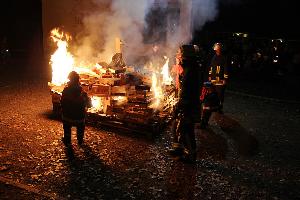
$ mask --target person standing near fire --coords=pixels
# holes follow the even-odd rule
[[[220,100],[220,104],[219,113],[223,113],[223,109],[224,97],[225,91],[229,76],[228,73],[228,69],[227,60],[225,55],[223,55],[223,48],[221,43],[215,43],[212,49],[216,52],[215,53],[211,60],[209,68],[208,77],[208,81],[212,82],[212,83],[215,87],[217,93]]]
[[[83,89],[80,84],[80,78],[78,73],[74,71],[70,72],[68,77],[69,81],[67,85],[64,89],[62,93],[61,102],[62,112],[62,116],[64,135],[63,139],[62,139],[65,145],[71,145],[71,130],[72,126],[75,126],[77,130],[77,140],[79,145],[83,144],[85,125],[86,111],[87,107],[91,107],[91,102],[87,94]]]
[[[168,151],[172,156],[179,157],[184,161],[191,162],[196,162],[196,144],[194,128],[196,121],[200,119],[200,93],[203,81],[202,64],[199,62],[200,58],[199,47],[195,45],[182,45],[179,50],[176,57],[178,67],[174,67],[178,74],[177,78],[179,89],[179,100],[177,105],[174,111],[174,123],[173,128],[174,140],[172,144],[172,148]]]

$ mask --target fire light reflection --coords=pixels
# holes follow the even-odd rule
[[[99,112],[103,112],[104,107],[102,103],[102,98],[104,97],[100,97],[94,96],[91,98],[92,108],[89,109],[89,111]]]

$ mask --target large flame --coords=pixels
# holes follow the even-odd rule
[[[55,85],[62,85],[68,81],[68,74],[73,70],[74,66],[74,60],[72,55],[68,51],[68,44],[67,42],[72,38],[67,34],[65,33],[60,31],[56,28],[51,31],[51,36],[52,40],[56,43],[57,47],[57,49],[51,57],[50,62],[50,63],[52,67],[52,83]]]
[[[166,61],[164,65],[163,65],[160,73],[153,72],[152,77],[152,84],[151,89],[153,93],[154,97],[153,102],[152,100],[152,105],[151,107],[155,109],[160,109],[161,101],[164,99],[163,88],[166,85],[171,85],[172,81],[172,77],[169,74],[169,58],[165,57]],[[162,75],[162,79],[161,81],[161,77]]]
[[[163,96],[161,85],[159,84],[157,75],[158,74],[154,73],[152,75],[152,85],[151,89],[153,93],[154,97],[152,104],[152,106],[150,107],[157,109],[159,107],[161,99]]]
[[[161,73],[163,76],[163,84],[167,85],[171,85],[172,81],[172,78],[169,74],[169,58],[165,57],[166,61],[162,68],[162,72]]]

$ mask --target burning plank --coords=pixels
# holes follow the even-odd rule
[[[98,64],[91,68],[74,67],[73,57],[67,50],[68,42],[66,34],[54,30],[52,38],[57,45],[57,49],[51,58],[51,63],[53,72],[52,77],[52,82],[48,84],[51,91],[53,106],[55,103],[55,109],[60,103],[60,99],[62,91],[67,82],[68,73],[73,70],[77,71],[80,76],[83,89],[87,92],[91,99],[93,107],[88,110],[88,114],[92,117],[93,122],[98,115],[100,121],[105,118],[107,123],[114,121],[118,121],[118,123],[140,125],[152,127],[154,125],[160,124],[164,122],[176,103],[175,94],[175,89],[172,83],[172,79],[169,75],[169,59],[166,58],[166,63],[162,67],[160,73],[155,73],[151,71],[152,75],[151,79],[145,75],[134,71],[134,67],[127,67],[122,59],[122,54],[117,54],[113,57],[111,65],[104,67]]]

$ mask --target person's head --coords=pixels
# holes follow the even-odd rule
[[[158,52],[159,48],[160,47],[156,44],[155,43],[152,47],[153,52]]]
[[[215,43],[213,47],[213,49],[217,55],[220,55],[222,51],[222,44],[220,43]]]
[[[195,59],[199,56],[200,50],[200,49],[198,45],[186,44],[185,45],[181,45],[178,50],[177,54],[181,54],[183,58],[191,59]]]
[[[177,52],[176,57],[180,62],[181,64],[185,63],[187,63],[183,65],[183,68],[187,68],[186,67],[190,68],[196,66],[198,61],[200,57],[200,50],[199,46],[190,44],[185,44],[180,46]]]
[[[73,71],[69,73],[68,78],[70,82],[68,83],[73,84],[78,84],[80,79],[79,74],[77,72]]]

